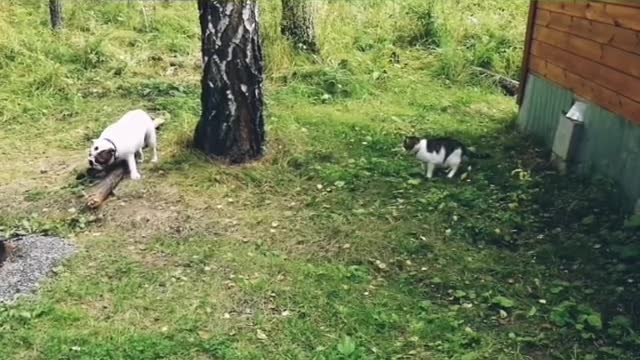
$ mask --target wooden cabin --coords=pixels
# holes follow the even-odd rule
[[[552,150],[554,155],[564,161],[565,169],[587,173],[604,174],[618,181],[632,206],[640,206],[640,1],[531,1],[523,61],[523,73],[518,100],[520,106],[518,125],[522,130],[539,138]],[[577,103],[581,104],[580,119],[566,119],[567,113]]]

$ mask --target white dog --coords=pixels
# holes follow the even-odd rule
[[[136,180],[142,178],[136,166],[136,155],[140,156],[140,163],[145,159],[141,149],[147,147],[151,147],[153,151],[153,155],[152,162],[158,162],[156,132],[154,123],[151,117],[145,112],[141,110],[134,110],[127,113],[115,123],[106,128],[101,134],[99,139],[94,140],[90,151],[90,155],[88,160],[91,167],[98,170],[102,170],[119,160],[124,160],[127,162],[131,179]]]

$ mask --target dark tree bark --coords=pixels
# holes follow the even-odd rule
[[[305,51],[316,53],[319,51],[316,40],[314,21],[310,7],[311,2],[308,0],[282,0],[282,13],[281,32],[286,37],[297,47]]]
[[[49,0],[49,7],[50,13],[51,25],[54,31],[57,31],[61,29],[63,25],[63,13],[61,0]]]
[[[257,0],[198,0],[202,38],[202,57],[203,69],[201,102],[202,106],[201,118],[195,130],[194,146],[208,155],[225,160],[234,165],[259,158],[264,154],[265,130],[263,107],[263,75],[264,67]]]
[[[4,242],[4,240],[0,239],[0,266],[2,266],[2,264],[5,260],[7,257],[7,251]]]

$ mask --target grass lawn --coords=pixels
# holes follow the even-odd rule
[[[57,35],[49,32],[46,4],[8,0],[0,5],[0,52],[0,228],[8,234],[45,232],[68,237],[81,249],[35,297],[0,307],[0,359],[633,359],[640,357],[638,297],[640,293],[638,232],[609,198],[612,190],[606,182],[559,176],[546,165],[547,154],[512,128],[517,109],[514,100],[458,71],[461,62],[435,15],[413,17],[420,2],[363,1],[322,3],[318,11],[322,60],[295,54],[278,34],[276,2],[264,1],[264,32],[267,49],[268,155],[258,163],[232,168],[210,162],[187,147],[199,116],[199,33],[195,4],[147,5],[144,15],[139,4],[67,2],[65,31]],[[171,114],[160,134],[160,164],[143,164],[141,182],[124,181],[104,208],[94,212],[82,209],[84,185],[76,181],[73,169],[85,163],[90,139],[128,110],[138,107]],[[424,179],[417,164],[398,150],[403,136],[410,133],[455,136],[493,157],[476,162],[468,180]],[[470,15],[486,14],[495,29],[516,20],[494,13],[511,10],[523,17],[528,5],[467,1]],[[430,51],[424,44],[437,28],[444,52]],[[508,73],[513,72],[513,64],[483,59]],[[406,33],[408,23],[430,31]],[[477,44],[493,44],[479,35]]]

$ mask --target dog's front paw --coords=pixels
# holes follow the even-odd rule
[[[134,180],[140,180],[141,178],[141,177],[140,173],[139,173],[135,172],[137,173],[132,173],[130,176],[131,179]]]
[[[152,158],[151,163],[155,163],[154,164],[159,162],[159,159],[157,157],[153,157],[155,158]]]

